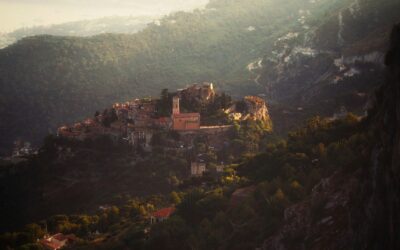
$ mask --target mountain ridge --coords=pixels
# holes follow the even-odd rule
[[[135,33],[145,28],[150,23],[158,19],[160,17],[140,16],[132,16],[120,17],[116,16],[114,17],[107,17],[95,19],[70,22],[45,26],[37,26],[26,28],[20,28],[11,32],[0,34],[0,49],[4,48],[23,38],[31,36],[48,34],[46,35],[63,36],[73,36],[84,37],[96,35],[104,33],[113,33],[117,34],[122,33],[128,34]]]
[[[50,131],[54,131],[57,126],[77,120],[94,113],[95,109],[135,96],[154,95],[164,87],[174,89],[182,87],[189,83],[208,81],[216,82],[223,89],[236,97],[261,94],[266,96],[272,105],[275,101],[273,96],[279,93],[290,96],[307,95],[314,92],[317,99],[322,86],[328,85],[322,80],[334,77],[329,73],[324,79],[324,74],[336,58],[328,55],[318,55],[313,59],[314,51],[302,46],[294,50],[298,44],[290,42],[288,45],[300,59],[292,65],[272,63],[271,67],[263,60],[263,68],[254,69],[251,73],[246,67],[258,58],[268,58],[269,53],[276,51],[274,43],[287,34],[298,30],[302,32],[297,40],[307,41],[312,38],[313,32],[308,32],[315,24],[332,23],[319,37],[336,36],[338,17],[333,15],[325,22],[324,12],[333,8],[335,13],[347,6],[352,6],[354,1],[343,0],[337,3],[326,1],[308,1],[304,0],[271,2],[255,0],[250,2],[234,1],[213,1],[203,10],[196,10],[191,13],[179,12],[166,17],[155,23],[149,24],[147,28],[133,35],[99,35],[87,38],[64,38],[49,36],[41,36],[24,39],[7,48],[0,50],[0,84],[3,104],[0,111],[0,117],[9,117],[8,122],[2,120],[0,127],[3,136],[1,148],[5,149],[18,137],[37,143]],[[331,96],[326,115],[331,115],[344,105],[334,103],[335,96]],[[279,106],[271,109],[278,110],[277,119],[287,123],[294,124],[291,120],[282,116],[282,105],[285,101],[277,99]],[[297,83],[316,81],[317,88],[311,92],[306,89],[307,84],[293,84],[293,78],[298,79]],[[285,100],[286,104],[290,101],[295,109],[311,104],[310,100],[305,103],[297,100]],[[348,110],[362,112],[362,108],[358,105],[347,105]],[[366,5],[368,10],[375,7],[378,15],[384,6]],[[287,76],[282,78],[276,72],[286,67]],[[318,112],[307,108],[307,115],[298,114],[298,117],[305,117]],[[31,124],[36,133],[26,131],[24,124]],[[301,67],[307,59],[312,70]],[[353,27],[346,19],[348,15],[343,15],[349,30]],[[371,87],[364,87],[358,92],[367,92]],[[22,103],[21,108],[14,107],[14,103]],[[385,3],[392,3],[392,0],[386,0]]]

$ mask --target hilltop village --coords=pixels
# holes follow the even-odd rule
[[[200,83],[170,93],[167,89],[162,90],[159,98],[143,98],[115,104],[101,112],[95,112],[94,116],[77,123],[60,127],[56,136],[50,135],[45,139],[42,147],[36,152],[26,143],[20,142],[16,143],[12,159],[20,164],[0,168],[0,179],[6,183],[24,171],[32,171],[24,185],[27,191],[22,193],[30,197],[41,197],[37,200],[23,199],[34,213],[54,215],[43,228],[47,228],[36,239],[35,243],[46,249],[60,249],[82,244],[82,240],[104,242],[111,237],[108,233],[115,229],[109,227],[125,215],[139,225],[140,237],[147,237],[156,225],[167,219],[178,211],[179,200],[184,199],[184,193],[193,188],[211,190],[219,186],[232,185],[236,188],[238,184],[244,181],[237,173],[240,161],[246,157],[257,154],[271,131],[272,126],[266,103],[261,97],[247,96],[239,100],[233,100],[229,95],[216,91],[212,83]],[[62,214],[72,213],[78,207],[84,211],[96,213],[99,217],[73,217],[79,220],[61,228],[54,225],[71,220]],[[232,193],[232,199],[226,205],[235,206],[244,200],[252,189],[240,189]],[[130,200],[128,210],[116,208],[126,201]],[[7,237],[0,238],[0,249],[4,242],[8,244]],[[87,227],[78,229],[78,224],[87,222]],[[91,218],[97,218],[90,222]]]
[[[170,150],[192,149],[196,141],[200,139],[206,142],[207,147],[215,151],[219,151],[229,143],[227,134],[232,133],[235,125],[245,121],[259,121],[268,124],[266,130],[272,129],[270,119],[266,103],[262,98],[254,96],[247,96],[239,101],[232,101],[231,97],[223,93],[216,93],[213,83],[202,83],[189,86],[171,93],[163,89],[160,98],[148,98],[136,99],[123,103],[115,103],[111,108],[95,114],[93,118],[89,118],[71,126],[63,126],[58,129],[57,137],[80,141],[94,140],[100,137],[108,137],[113,143],[130,145],[135,151],[151,153],[155,146]],[[206,171],[205,162],[200,155],[191,156],[191,176],[197,176]],[[160,140],[160,133],[172,134],[175,140]]]

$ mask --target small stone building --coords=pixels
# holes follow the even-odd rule
[[[164,221],[165,220],[169,218],[175,211],[175,207],[166,207],[168,208],[164,208],[152,213],[150,216],[150,223],[153,224]]]
[[[206,163],[202,162],[194,161],[196,162],[191,162],[191,176],[198,177],[202,176],[203,174],[206,170]]]

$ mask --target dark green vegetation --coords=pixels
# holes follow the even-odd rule
[[[187,162],[184,157],[180,157],[176,155],[155,155],[151,157],[143,158],[135,154],[134,150],[121,142],[114,142],[107,137],[101,137],[95,140],[89,140],[80,143],[52,137],[48,137],[38,156],[35,156],[27,162],[12,166],[2,166],[0,195],[2,203],[2,230],[9,227],[14,227],[31,220],[43,218],[50,214],[65,213],[71,213],[83,211],[92,211],[99,206],[112,201],[117,194],[130,194],[136,196],[143,196],[151,194],[169,192],[173,186],[170,179],[172,177],[181,179],[187,176]]]
[[[268,67],[249,72],[246,65],[264,57],[268,59],[274,50],[277,39],[292,31],[300,31],[301,35],[292,46],[318,47],[321,42],[317,39],[337,35],[337,12],[353,3],[349,0],[333,1],[318,1],[311,3],[307,0],[286,1],[242,0],[229,1],[217,0],[211,2],[205,10],[197,10],[192,13],[180,12],[162,19],[160,26],[153,24],[137,34],[129,35],[101,35],[87,38],[40,36],[25,38],[0,51],[0,120],[1,150],[7,149],[13,140],[18,137],[37,143],[47,134],[60,125],[82,119],[101,107],[105,107],[116,101],[128,100],[135,96],[154,95],[164,88],[174,89],[197,81],[216,81],[219,87],[237,96],[247,94],[270,93],[276,87],[280,89],[279,84],[270,85],[270,79],[265,80],[267,69],[272,69],[265,60],[261,64]],[[359,27],[368,20],[364,18],[374,9],[380,18],[389,9],[396,10],[395,1],[380,1],[378,6],[376,1],[363,0],[359,2],[367,12],[360,21]],[[309,69],[316,75],[312,78],[296,77],[298,83],[312,83],[327,70],[316,67]],[[368,38],[365,33],[360,32],[359,39],[353,39],[345,48],[351,51],[361,48],[364,40]],[[303,15],[299,10],[309,10],[311,14],[304,23],[311,28],[305,31],[299,20]],[[293,95],[305,86],[294,85],[287,89],[289,95]],[[309,58],[310,67],[327,64],[319,62],[317,59]],[[303,70],[304,62],[292,65],[295,71]],[[312,36],[311,43],[302,44],[301,39]],[[273,82],[287,79],[271,74]],[[351,33],[352,23],[345,18],[347,29]],[[392,15],[387,15],[386,24],[392,22]],[[259,74],[263,75],[259,81],[253,81]],[[317,114],[312,109],[307,114]],[[280,109],[276,117],[281,118]],[[286,122],[286,118],[276,120]],[[374,32],[368,34],[374,38]],[[319,91],[311,91],[317,95]],[[379,42],[376,47],[380,49]]]
[[[143,249],[189,249],[194,247],[200,249],[253,249],[258,246],[281,225],[285,208],[306,198],[321,178],[329,176],[336,171],[344,171],[350,173],[368,164],[371,135],[364,132],[365,122],[360,122],[358,118],[350,114],[342,120],[330,121],[317,117],[310,120],[305,128],[289,134],[288,140],[279,140],[275,143],[264,143],[273,139],[268,137],[256,142],[249,140],[257,137],[252,126],[244,126],[233,134],[234,138],[232,150],[228,157],[234,164],[228,166],[222,176],[207,175],[202,178],[182,181],[185,176],[187,165],[185,155],[165,153],[164,148],[159,148],[148,158],[129,168],[130,157],[126,147],[110,146],[110,142],[87,142],[80,145],[49,138],[40,155],[28,164],[29,169],[22,170],[22,166],[18,166],[20,173],[7,178],[8,187],[3,194],[10,194],[5,199],[9,202],[15,202],[14,207],[2,220],[10,219],[10,225],[16,225],[18,219],[22,222],[28,214],[15,214],[19,207],[29,206],[30,218],[42,218],[50,214],[90,212],[91,216],[81,215],[51,217],[38,223],[41,230],[46,222],[52,226],[47,229],[51,232],[73,233],[84,239],[76,246],[80,249],[120,249],[125,247]],[[143,230],[148,227],[148,215],[152,210],[175,203],[177,211],[171,219],[153,226],[149,234],[145,234]],[[30,243],[35,236],[28,229],[18,233],[2,235],[0,244],[14,246]],[[200,139],[195,145],[194,154],[202,153],[208,155],[211,165],[224,158],[224,154],[214,154]],[[235,189],[250,186],[254,187],[245,199],[235,204],[232,194]],[[51,180],[58,175],[66,180],[75,177],[77,182],[80,174],[83,178],[80,184],[70,183],[71,187],[59,187]],[[111,204],[115,206],[104,212],[94,212],[93,208],[96,204]],[[59,147],[71,147],[73,156],[60,152]],[[102,244],[89,243],[92,236],[103,240]],[[36,194],[41,195],[44,200],[38,204],[33,190],[38,187]],[[22,188],[15,179],[29,176],[28,179],[18,179],[25,184]],[[53,186],[51,193],[43,197],[43,191]],[[235,146],[241,137],[244,148],[239,148]],[[259,151],[264,152],[253,158],[248,155]],[[107,177],[93,177],[95,167],[97,175],[107,174]],[[144,197],[158,192],[160,196],[148,196],[144,198],[131,198],[136,196]],[[166,135],[163,140],[173,140],[174,135]],[[97,230],[101,234],[96,236],[90,235]],[[246,133],[247,137],[238,136],[238,134]],[[31,197],[31,204],[27,202],[27,197]],[[17,201],[9,196],[18,197]],[[254,150],[254,144],[260,145]]]
[[[207,174],[200,178],[187,179],[189,155],[182,154],[180,145],[172,149],[168,144],[180,140],[175,133],[159,133],[152,143],[165,145],[155,149],[153,154],[135,153],[123,143],[114,144],[107,138],[79,143],[48,137],[38,156],[16,166],[6,166],[1,169],[1,222],[6,224],[5,229],[19,232],[0,235],[0,246],[36,250],[35,239],[43,234],[46,223],[50,232],[74,233],[83,239],[74,248],[79,249],[251,249],[268,246],[266,239],[282,249],[362,249],[399,249],[399,136],[399,50],[400,33],[398,25],[391,39],[391,49],[385,61],[389,67],[386,82],[377,92],[376,99],[368,117],[362,119],[350,113],[341,119],[311,118],[304,127],[289,133],[285,140],[265,133],[263,125],[258,123],[235,124],[233,132],[227,138],[229,147],[215,153],[202,138],[196,138],[191,154],[204,154],[213,168],[222,160],[228,164],[222,174]],[[332,101],[332,93],[341,94],[337,104],[355,103],[346,92],[350,89],[360,97],[359,89],[372,91],[374,71],[341,80],[337,85],[323,85],[301,96],[318,109],[327,106],[320,98],[326,96]],[[177,211],[170,219],[152,226],[148,232],[148,216],[154,209],[176,204]],[[366,1],[359,1],[376,10],[384,6],[391,18],[396,3],[392,1]],[[107,210],[97,211],[97,205],[106,203],[111,205]],[[144,30],[143,35],[152,30],[162,29],[163,25]],[[237,198],[237,191],[243,189],[247,195]],[[369,40],[365,38],[357,48],[361,49]],[[162,100],[169,100],[168,92],[164,92]],[[240,4],[235,1],[220,1],[227,4]],[[366,70],[378,70],[375,64]],[[218,1],[209,5],[219,8]],[[335,237],[338,231],[346,237]],[[109,91],[127,90],[121,87]],[[365,67],[353,62],[352,66]],[[347,10],[341,14],[345,20]],[[230,73],[223,72],[229,80]],[[330,206],[341,210],[329,210]],[[365,81],[368,88],[360,85]],[[23,225],[33,221],[37,224]],[[329,236],[331,241],[323,241]],[[286,212],[298,212],[291,215]]]
[[[393,112],[393,107],[388,104],[384,94],[385,88],[377,91],[377,103],[366,118],[362,119],[350,113],[342,119],[333,120],[317,117],[310,119],[304,127],[288,134],[287,140],[276,139],[271,135],[265,135],[259,123],[236,124],[230,137],[231,147],[215,154],[200,137],[194,143],[193,154],[206,154],[211,164],[217,164],[221,159],[229,163],[221,176],[209,174],[200,178],[186,179],[187,158],[177,150],[169,151],[167,146],[158,148],[151,154],[131,166],[127,162],[138,159],[137,155],[130,155],[130,149],[122,144],[113,144],[104,137],[95,142],[88,141],[79,143],[51,138],[47,139],[39,156],[26,163],[8,169],[6,186],[10,189],[3,189],[4,198],[13,205],[13,209],[6,208],[1,214],[6,216],[1,221],[14,225],[36,220],[36,224],[30,224],[14,233],[1,234],[1,246],[20,247],[24,249],[34,248],[35,238],[43,234],[46,224],[49,232],[74,233],[83,240],[76,242],[75,249],[122,249],[127,248],[144,249],[253,249],[260,246],[287,222],[284,218],[287,208],[300,203],[310,202],[309,213],[312,223],[319,224],[329,200],[329,195],[318,199],[312,198],[316,185],[339,173],[344,182],[352,176],[357,178],[368,177],[377,141],[382,138],[380,117],[386,112]],[[70,193],[70,187],[61,187],[62,200],[47,194],[43,204],[35,204],[37,198],[44,195],[49,190],[54,191],[53,177],[62,176],[66,180],[80,176],[84,179],[77,187],[77,193]],[[148,215],[154,210],[172,204],[176,205],[177,211],[170,219],[152,226],[149,232]],[[365,182],[367,189],[352,202],[352,210],[348,212],[355,224],[350,226],[355,227],[363,220],[353,214],[363,210],[364,198],[370,190],[369,183]],[[301,244],[312,246],[313,240],[303,241],[307,231],[284,238],[287,245],[294,249]],[[157,145],[168,145],[170,141],[180,140],[175,133],[160,133],[153,142]],[[237,200],[235,193],[242,188],[246,188],[247,195]],[[96,212],[93,207],[105,203],[112,205]],[[17,212],[26,207],[30,207],[30,215]],[[382,101],[388,106],[383,113],[379,105]],[[141,188],[151,191],[147,194],[138,192]],[[107,177],[93,177],[94,168],[96,173]],[[48,217],[49,214],[78,214],[76,215],[59,215]],[[163,95],[167,98],[168,92],[163,90]],[[34,192],[35,184],[41,187]],[[356,232],[366,237],[361,230]],[[133,181],[139,184],[129,185]]]
[[[139,144],[132,146],[122,137],[114,137],[100,134],[81,141],[60,137],[48,136],[45,141],[38,155],[32,155],[27,161],[14,165],[10,163],[2,163],[0,175],[0,198],[4,205],[1,207],[3,226],[2,230],[15,227],[35,219],[42,218],[50,214],[91,211],[97,206],[111,202],[116,194],[128,194],[134,196],[141,196],[159,193],[165,194],[171,191],[184,180],[188,178],[190,162],[200,154],[207,160],[209,167],[215,171],[215,167],[222,162],[231,164],[243,155],[253,155],[258,152],[260,146],[267,138],[271,130],[266,124],[272,123],[269,119],[265,121],[250,121],[236,122],[233,130],[222,134],[209,136],[200,132],[192,138],[182,138],[177,132],[161,129],[154,130],[151,143],[154,152],[148,152]],[[233,123],[222,110],[228,107],[233,103],[229,95],[223,93],[215,95],[211,101],[204,103],[182,101],[182,110],[186,112],[201,112],[203,123],[215,125]],[[165,89],[161,93],[161,98],[157,101],[158,115],[162,116],[169,115],[172,110],[164,107],[171,107],[171,99],[174,94]],[[114,109],[107,109],[102,112],[103,117],[102,122],[104,127],[108,127],[118,118]],[[189,180],[186,186],[192,186]]]

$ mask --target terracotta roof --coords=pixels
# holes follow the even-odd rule
[[[154,217],[159,218],[167,218],[173,214],[175,210],[175,207],[167,207],[169,208],[164,208],[155,212],[154,211],[151,215]]]

